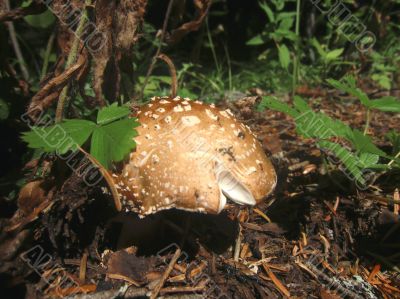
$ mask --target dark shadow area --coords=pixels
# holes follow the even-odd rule
[[[27,292],[25,282],[20,280],[21,281],[16,281],[12,276],[4,273],[0,274],[0,287],[1,297],[4,298],[26,298],[26,294]]]
[[[184,237],[184,243],[183,250],[190,255],[195,255],[198,250],[197,240],[201,245],[218,254],[226,251],[228,247],[234,243],[238,232],[238,225],[237,221],[233,221],[224,213],[217,215],[209,215],[189,212],[173,209],[160,212],[141,219],[134,213],[120,213],[109,222],[105,234],[104,245],[110,246],[115,249],[120,249],[135,245],[138,249],[138,255],[144,255],[146,256],[155,255],[161,250],[173,244],[181,244]]]
[[[310,201],[306,197],[302,196],[297,196],[293,198],[288,198],[282,195],[278,195],[276,200],[268,209],[267,215],[268,215],[272,222],[277,224],[284,232],[285,237],[291,240],[298,240],[300,235],[302,222],[305,223],[306,219],[306,215],[309,214],[310,205]]]
[[[366,219],[370,224],[370,230],[361,232],[356,238],[355,241],[356,255],[364,257],[365,261],[372,266],[377,263],[381,265],[382,270],[398,271],[400,264],[400,256],[399,252],[400,246],[400,216],[393,214],[390,210],[384,209],[375,220],[374,224],[371,219]]]
[[[84,250],[93,251],[93,256],[98,256],[95,252],[100,253],[107,249],[118,250],[132,246],[136,247],[138,256],[147,256],[156,255],[159,251],[172,244],[181,244],[184,238],[183,250],[190,255],[195,255],[199,248],[199,244],[218,254],[225,252],[235,241],[238,231],[238,224],[236,220],[231,220],[225,211],[218,215],[210,215],[190,212],[174,209],[166,210],[141,218],[136,213],[130,212],[117,212],[112,199],[110,195],[103,194],[101,186],[89,188],[78,178],[71,178],[65,191],[58,196],[63,199],[57,201],[48,212],[44,214],[40,221],[43,227],[40,241],[34,244],[41,243],[46,252],[55,253],[55,257],[66,259],[81,255]]]

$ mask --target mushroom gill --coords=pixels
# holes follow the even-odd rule
[[[220,110],[213,105],[178,97],[152,98],[150,103],[140,108],[136,115],[141,125],[137,129],[139,136],[135,138],[137,145],[136,151],[131,153],[129,159],[123,167],[121,172],[112,174],[118,192],[126,209],[134,211],[142,215],[147,215],[164,209],[173,208],[210,213],[218,213],[225,207],[226,197],[239,204],[256,205],[274,190],[277,180],[275,171],[256,138],[249,128],[237,120],[229,110]]]

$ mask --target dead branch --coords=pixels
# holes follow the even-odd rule
[[[171,45],[178,43],[184,36],[193,31],[197,31],[201,26],[204,20],[207,15],[212,2],[211,0],[194,0],[194,4],[197,10],[197,17],[193,20],[189,22],[185,23],[178,28],[173,30],[170,35],[166,38],[166,42]]]
[[[168,56],[164,54],[160,54],[159,56],[158,54],[158,58],[162,60],[168,65],[170,73],[171,79],[171,97],[173,98],[176,96],[177,92],[177,74],[175,66],[173,62]]]
[[[61,74],[57,76],[52,79],[36,93],[33,97],[27,111],[30,117],[34,120],[37,118],[36,112],[41,111],[46,108],[50,106],[53,101],[57,98],[61,90],[68,82],[72,77],[78,73],[80,69],[84,66],[86,59],[85,55],[81,55],[76,63],[66,70]]]
[[[46,10],[46,6],[42,3],[41,3],[34,1],[27,7],[21,8],[23,7],[21,7],[11,10],[4,11],[0,12],[0,22],[13,21],[17,20],[27,15],[30,15],[39,14],[45,11]]]

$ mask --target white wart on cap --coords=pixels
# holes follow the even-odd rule
[[[213,105],[208,105],[198,101],[192,101],[178,97],[173,98],[162,97],[153,99],[150,103],[142,107],[136,115],[141,125],[137,129],[139,136],[135,138],[137,145],[135,152],[131,153],[128,161],[123,167],[121,173],[112,174],[118,192],[126,209],[134,211],[142,215],[148,215],[164,209],[174,208],[207,213],[218,213],[225,207],[226,197],[239,204],[255,205],[264,199],[275,187],[277,180],[275,171],[256,138],[249,128],[236,120],[229,110],[220,110]]]

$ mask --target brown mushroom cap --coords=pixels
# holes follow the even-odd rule
[[[136,151],[130,154],[129,161],[124,166],[121,173],[112,175],[124,206],[143,215],[151,214],[157,211],[174,207],[186,210],[211,213],[219,213],[225,206],[227,197],[237,203],[253,205],[263,200],[275,187],[277,180],[275,171],[259,143],[248,127],[237,121],[229,110],[222,111],[214,106],[178,97],[171,97],[154,98],[137,112],[137,117],[141,125],[137,129],[139,136],[135,138],[137,145]]]

